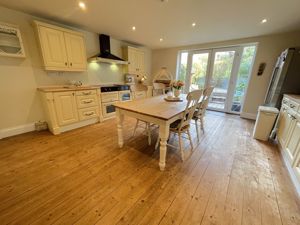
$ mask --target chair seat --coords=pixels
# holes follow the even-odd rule
[[[181,121],[181,119],[179,119],[170,124],[170,130],[174,132],[179,132],[179,128],[178,128]],[[180,131],[182,132],[188,129],[189,127],[189,125],[185,125],[187,126],[182,127]]]

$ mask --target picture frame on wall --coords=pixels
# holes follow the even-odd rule
[[[0,56],[17,57],[21,58],[25,58],[26,57],[22,39],[20,30],[17,25],[13,25],[2,23],[0,23]]]

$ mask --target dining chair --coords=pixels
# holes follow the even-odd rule
[[[200,98],[203,92],[202,90],[197,90],[190,92],[187,96],[187,102],[186,107],[180,119],[170,124],[170,134],[172,131],[173,133],[178,135],[179,143],[179,147],[181,154],[181,158],[183,162],[185,158],[184,155],[184,150],[182,146],[182,134],[187,134],[190,143],[191,149],[192,152],[193,150],[193,145],[191,136],[189,128],[190,128],[190,124],[191,120],[192,119]],[[158,138],[155,147],[158,148],[159,144],[160,138]],[[173,147],[178,148],[168,143],[167,144],[167,145]]]
[[[195,121],[195,126],[197,134],[197,137],[199,141],[199,134],[198,119],[200,122],[201,130],[204,131],[204,118],[208,105],[210,98],[211,95],[214,89],[214,88],[212,85],[211,87],[205,88],[203,91],[203,95],[200,102],[199,102],[197,107],[194,113],[194,115],[192,119]]]
[[[153,125],[148,122],[137,119],[133,133],[133,137],[135,136],[137,128],[143,126],[144,130],[147,134],[148,138],[148,144],[150,147],[151,143],[151,138],[152,140],[151,133],[151,128]],[[155,83],[154,81],[153,85],[153,89],[152,94],[154,96],[161,95],[165,94],[165,88],[166,88],[165,84],[161,83]]]
[[[166,86],[166,85],[162,83],[158,83],[154,82],[153,85],[152,95],[154,96],[161,95],[165,94]]]

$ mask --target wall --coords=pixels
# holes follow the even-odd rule
[[[162,67],[165,65],[175,78],[178,51],[182,50],[197,49],[204,49],[218,47],[230,46],[249,43],[258,43],[258,47],[253,69],[250,79],[241,116],[247,118],[255,119],[257,111],[259,105],[263,104],[265,96],[269,83],[273,67],[275,64],[278,56],[285,48],[291,47],[300,46],[300,31],[297,32],[294,32],[281,34],[257,37],[221,42],[203,44],[165,49],[153,50],[152,57],[152,70],[154,74]],[[265,71],[262,76],[257,76],[258,67],[263,61],[267,64]]]
[[[73,72],[66,72],[62,73],[54,72],[48,72],[44,71],[41,56],[32,25],[34,19],[47,22],[49,21],[16,11],[0,7],[0,22],[14,24],[19,26],[23,40],[26,54],[26,58],[22,59],[5,57],[0,57],[0,101],[1,105],[0,112],[0,138],[12,134],[28,131],[33,129],[33,123],[39,120],[43,120],[44,116],[38,93],[35,89],[40,86],[57,85],[65,84],[72,80],[79,80],[86,84],[120,83],[124,81],[123,71],[121,66],[112,66],[109,64],[100,64],[90,63],[86,72],[77,73]],[[89,57],[99,53],[99,42],[97,34],[75,28],[73,29],[83,32],[86,40],[87,56]],[[121,46],[128,44],[111,38],[111,49],[112,53],[120,57],[122,56]],[[146,73],[151,75],[151,49],[143,48],[146,54]]]

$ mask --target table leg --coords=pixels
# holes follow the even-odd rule
[[[122,113],[117,107],[116,111],[117,119],[117,123],[118,139],[118,143],[120,148],[122,148],[124,143],[123,136],[123,128],[124,114],[122,114]]]
[[[165,168],[165,164],[167,148],[167,142],[169,135],[169,125],[165,124],[161,125],[160,125],[159,129],[160,147],[160,153],[159,166],[161,171],[163,171]]]

